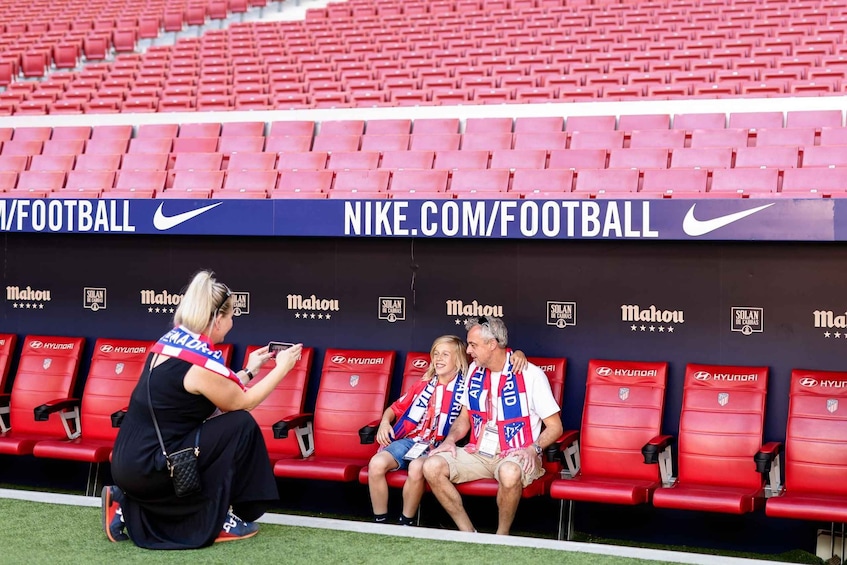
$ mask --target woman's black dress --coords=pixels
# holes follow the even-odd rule
[[[196,430],[201,426],[199,464],[203,492],[187,497],[177,497],[155,431],[149,409],[147,385],[151,372],[145,371],[132,394],[128,410],[122,422],[113,451],[111,470],[115,484],[123,490],[122,510],[129,536],[137,546],[152,549],[183,549],[203,547],[212,544],[220,532],[230,505],[238,517],[248,522],[257,519],[278,499],[278,491],[263,438],[256,422],[248,412],[241,410],[218,415],[207,420],[215,411],[215,406],[203,396],[189,393],[184,389],[183,378],[192,365],[178,358],[169,358],[153,370],[150,391],[157,420],[168,453],[195,445]]]

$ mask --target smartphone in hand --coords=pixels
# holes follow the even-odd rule
[[[286,342],[270,341],[268,345],[268,349],[274,358],[281,351],[285,350],[293,346],[295,344]]]

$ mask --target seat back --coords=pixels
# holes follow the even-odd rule
[[[0,334],[0,394],[4,393],[6,389],[6,384],[11,365],[12,357],[14,352],[17,339],[17,334]]]
[[[47,421],[34,421],[34,408],[50,401],[70,397],[77,377],[85,338],[33,335],[25,337],[16,374],[13,384],[10,403],[10,423],[13,433],[32,434],[49,437],[55,436],[63,438],[66,434],[59,414],[51,414]]]
[[[100,338],[96,341],[82,397],[81,410],[81,431],[86,439],[114,440],[119,429],[111,426],[111,414],[128,406],[130,396],[144,369],[145,363],[152,343],[147,341]]]
[[[416,382],[420,381],[423,376],[426,372],[431,362],[431,355],[427,352],[409,352],[406,357],[403,374],[403,379],[401,387],[401,394],[405,394]]]
[[[667,362],[657,362],[589,360],[580,442],[580,455],[583,474],[619,478],[658,480],[660,471],[656,465],[644,465],[641,450],[648,441],[660,433],[663,413],[667,372]]]
[[[761,447],[768,376],[768,367],[729,366],[688,364],[686,370],[678,442],[678,477],[681,484],[688,482],[708,485],[753,488],[762,484],[762,476],[757,472],[753,457]]]
[[[563,398],[566,364],[566,358],[556,358],[528,357],[529,362],[539,367],[547,376],[551,389],[554,398],[561,408]]]
[[[284,417],[303,412],[304,408],[309,376],[314,356],[314,349],[310,347],[303,347],[300,359],[283,379],[263,402],[252,410],[251,414],[258,424],[264,437],[271,459],[278,459],[285,455],[295,456],[301,454],[295,434],[290,434],[288,438],[282,439],[274,439],[272,426]],[[270,359],[254,377],[249,386],[253,386],[268,374],[276,365],[275,360]],[[243,366],[246,368],[249,355],[262,345],[249,345],[246,350]]]
[[[314,424],[315,455],[322,457],[354,458],[367,459],[373,454],[374,445],[360,445],[358,429],[380,418],[386,406],[389,385],[396,355],[395,351],[379,351],[327,349],[325,355],[320,383],[315,407]]]
[[[847,433],[847,372],[814,371],[795,369],[791,374],[790,397],[785,448],[785,488],[792,493],[824,493],[828,496],[847,496],[847,483],[843,480],[847,472],[847,445],[844,441]]]

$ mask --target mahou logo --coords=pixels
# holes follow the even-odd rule
[[[148,313],[157,313],[173,314],[180,303],[184,295],[177,293],[173,293],[166,290],[159,291],[153,290],[140,290],[140,302],[142,306],[146,306]]]
[[[465,302],[455,299],[448,299],[446,302],[446,308],[447,316],[454,317],[455,325],[464,325],[467,320],[473,318],[483,316],[490,316],[499,318],[503,317],[503,305],[490,305],[480,304],[476,299],[469,302]]]
[[[622,322],[630,324],[630,331],[635,332],[674,333],[677,327],[685,323],[685,315],[683,310],[666,310],[658,308],[654,305],[647,307],[631,304],[625,304],[621,306],[621,318]]]
[[[314,295],[305,296],[298,294],[289,294],[287,297],[287,307],[289,311],[294,311],[294,316],[296,319],[311,320],[330,320],[334,312],[340,311],[339,299],[329,299],[319,298]]]
[[[827,339],[837,339],[842,338],[847,339],[847,312],[835,312],[831,310],[815,310],[813,313],[814,327],[823,329],[823,337]]]
[[[33,309],[42,310],[45,303],[49,303],[52,299],[50,290],[39,290],[33,289],[29,286],[24,287],[14,286],[6,286],[6,298],[7,302],[11,302],[14,309]]]

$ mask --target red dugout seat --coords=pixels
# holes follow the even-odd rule
[[[6,383],[10,370],[12,358],[17,340],[16,334],[0,334],[0,433],[6,433],[9,429],[9,424],[8,420],[10,396],[6,391]]]
[[[9,407],[10,431],[0,433],[0,454],[24,455],[31,454],[34,446],[39,441],[49,439],[71,439],[79,435],[79,429],[72,430],[67,420],[75,419],[78,423],[79,411],[75,410],[68,412],[45,414],[47,420],[37,420],[34,416],[35,411],[58,398],[67,398],[71,395],[78,373],[84,342],[83,337],[62,337],[31,335],[25,338],[10,398]]]
[[[847,522],[847,485],[844,480],[847,469],[847,445],[844,441],[847,433],[847,372],[812,371],[794,369],[791,374],[790,397],[785,446],[785,490],[770,487],[774,495],[766,500],[765,515],[776,517],[843,523]]]
[[[544,371],[549,380],[554,399],[561,406],[563,394],[567,359],[563,358],[550,358],[528,357],[528,361],[534,364]],[[547,494],[551,482],[559,473],[561,466],[556,462],[548,461],[545,456],[544,463],[546,471],[544,475],[523,489],[521,497],[526,498]],[[494,479],[480,479],[456,485],[458,492],[463,495],[497,497],[499,483]]]
[[[276,437],[284,437],[289,430],[306,426],[311,422],[314,429],[310,444],[314,446],[314,453],[300,458],[278,460],[274,466],[274,474],[278,477],[341,481],[348,482],[356,480],[360,471],[376,451],[376,445],[360,445],[358,431],[369,423],[380,418],[386,406],[388,391],[396,353],[392,351],[376,351],[327,349],[325,356],[314,414],[301,413],[286,417],[274,426]]]
[[[87,462],[92,464],[86,491],[89,495],[95,493],[98,481],[98,464],[109,460],[118,429],[112,422],[112,415],[127,408],[131,394],[144,368],[151,342],[147,341],[112,339],[98,339],[95,344],[90,366],[81,400],[70,398],[52,400],[51,405],[69,407],[73,406],[80,407],[80,435],[72,439],[54,439],[39,441],[33,449],[33,456]]]
[[[663,474],[663,487],[656,490],[653,496],[653,503],[655,507],[742,514],[760,508],[764,502],[764,480],[754,460],[758,453],[763,457],[776,454],[778,444],[762,445],[762,439],[768,376],[768,367],[725,366],[689,364],[686,369],[678,442],[678,479]],[[670,436],[660,436],[652,444],[661,449],[670,441]]]
[[[295,435],[284,438],[274,438],[273,425],[280,420],[281,416],[302,413],[304,409],[309,376],[314,356],[314,349],[310,347],[303,347],[300,359],[282,381],[264,401],[250,412],[260,428],[268,450],[271,465],[280,459],[307,456],[313,452],[313,445],[306,445],[306,440],[311,434],[311,424],[297,430]],[[270,359],[255,376],[249,386],[255,385],[276,366],[275,360]],[[252,345],[246,348],[243,367],[246,368],[249,354],[262,346]]]
[[[581,430],[564,432],[560,443],[569,478],[554,479],[550,487],[550,496],[561,501],[559,529],[559,539],[565,536],[565,504],[571,509],[574,501],[584,501],[628,505],[650,503],[653,492],[662,484],[658,465],[644,465],[642,458],[642,448],[661,432],[667,374],[667,362],[652,362],[589,360]],[[567,520],[567,540],[572,537],[572,520]],[[664,460],[669,464],[669,451]]]

